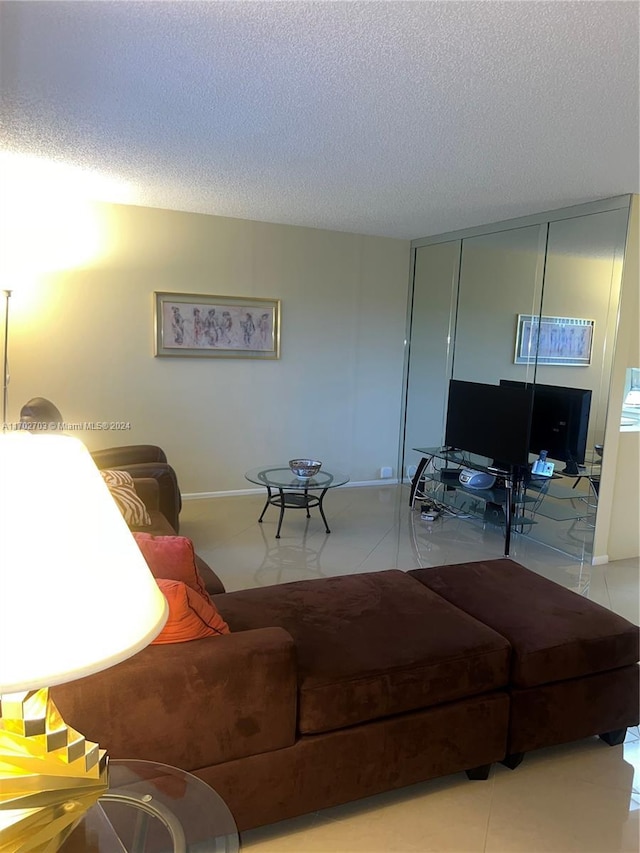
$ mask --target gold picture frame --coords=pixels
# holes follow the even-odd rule
[[[198,357],[223,358],[278,359],[280,355],[280,320],[281,304],[279,299],[234,297],[214,295],[171,292],[154,292],[155,357]]]

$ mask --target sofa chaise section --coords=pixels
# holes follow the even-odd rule
[[[507,687],[510,650],[507,640],[396,569],[289,583],[214,596],[214,602],[233,632],[278,625],[293,637],[297,656],[299,695],[298,724],[299,734],[316,734],[483,694]]]
[[[500,759],[506,748],[508,705],[506,690],[510,656],[509,644],[502,637],[397,570],[391,570],[290,583],[214,596],[214,603],[234,633],[277,625],[291,634],[296,648],[298,679],[297,739],[293,747],[195,771],[224,797],[241,827],[248,828],[418,782],[466,770],[470,778],[486,778],[490,764]]]

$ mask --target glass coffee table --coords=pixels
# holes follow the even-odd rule
[[[276,465],[267,467],[254,468],[245,474],[246,479],[253,483],[264,486],[267,490],[267,500],[258,521],[261,522],[269,505],[279,508],[280,512],[277,530],[275,538],[279,538],[285,509],[306,509],[306,517],[310,518],[310,508],[318,507],[327,533],[331,533],[323,509],[323,499],[328,490],[345,484],[350,480],[349,476],[341,473],[331,473],[322,469],[312,477],[303,479],[294,475],[288,465]]]

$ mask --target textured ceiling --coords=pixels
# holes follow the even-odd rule
[[[639,4],[635,2],[490,2],[151,2],[5,0],[0,9],[2,120],[0,148],[64,162],[130,183],[136,204],[363,233],[413,238],[623,193],[639,192]]]

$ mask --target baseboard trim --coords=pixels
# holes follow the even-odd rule
[[[183,493],[182,496],[183,501],[198,500],[222,497],[250,495],[257,494],[265,494],[265,487],[210,492],[188,493]],[[371,486],[382,487],[398,485],[398,480],[393,478],[389,479],[385,478],[384,480],[377,479],[377,480],[349,482],[340,487],[341,489],[346,488],[355,488]]]
[[[595,566],[598,565],[604,565],[609,563],[609,559],[608,555],[595,556],[594,554],[590,563]]]

